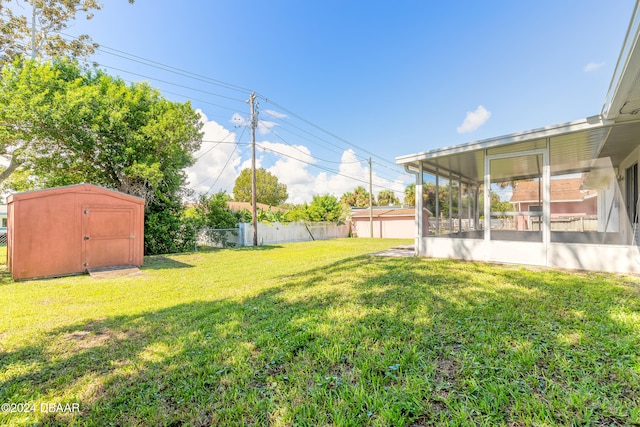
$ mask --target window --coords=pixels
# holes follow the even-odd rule
[[[638,221],[637,215],[638,199],[638,165],[637,163],[630,167],[626,169],[626,179],[625,183],[626,193],[626,198],[625,196],[627,210],[629,217],[630,223],[637,223]]]

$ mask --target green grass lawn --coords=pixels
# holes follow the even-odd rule
[[[640,278],[607,274],[591,274],[440,260],[371,257],[365,254],[399,243],[387,240],[345,239],[145,258],[144,277],[98,280],[85,276],[14,283],[5,272],[0,281],[0,403],[8,403],[21,413],[0,412],[0,424],[110,426],[298,425],[393,426],[461,425],[512,426],[580,425],[611,426],[640,425]],[[73,412],[46,412],[66,406]]]

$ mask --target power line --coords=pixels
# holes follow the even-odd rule
[[[249,93],[249,89],[204,76],[132,54],[106,46],[101,46],[97,49],[103,53],[115,56],[169,73],[178,75],[243,93]],[[383,163],[388,163],[397,168],[395,164],[359,146],[348,141],[302,117],[283,106],[261,95],[257,95],[262,99],[287,113],[291,116],[341,142],[367,153],[382,161],[375,163],[387,169],[402,174],[398,169],[393,169]],[[98,64],[110,69],[198,92],[238,102],[245,102],[236,98],[184,85],[111,66],[104,64]],[[286,120],[281,120],[281,124],[295,128],[324,143],[343,151],[343,147],[337,145]],[[302,151],[288,142],[272,129],[268,129],[286,144],[307,156],[322,162],[338,164],[361,163],[359,162],[338,162],[317,158]],[[312,163],[307,164],[362,182],[356,178],[347,176],[337,171],[320,167]],[[201,100],[197,101],[233,111],[238,111],[235,109]],[[177,93],[163,90],[165,92],[191,99],[192,97]],[[77,37],[62,33],[58,34],[77,39]],[[354,153],[356,158],[367,159]],[[278,154],[293,158],[284,154],[278,152]],[[387,178],[394,181],[398,178]],[[308,142],[314,142],[305,138]],[[383,176],[379,172],[377,176]],[[283,118],[273,116],[277,119]],[[221,141],[216,144],[225,142]]]
[[[202,158],[203,156],[212,150],[219,145],[224,142],[225,138],[226,139],[233,134],[230,132],[229,132],[222,141],[220,141],[215,144],[204,152],[200,154],[197,158],[198,159]]]
[[[362,180],[358,178],[347,175],[339,171],[326,167],[322,166],[300,159],[296,158],[285,153],[279,151],[272,148],[264,147],[259,144],[256,145],[264,151],[270,151],[289,158],[322,170],[330,172],[361,183],[369,184],[369,181]],[[372,184],[376,187],[393,191],[399,191],[401,190],[394,189],[377,184]]]
[[[269,132],[273,134],[277,137],[287,145],[291,147],[297,151],[316,160],[323,162],[337,164],[351,164],[360,163],[360,161],[345,162],[339,161],[341,162],[332,161],[324,159],[321,159],[303,151],[294,145],[293,145],[288,142],[272,129],[269,129]]]
[[[225,163],[225,164],[220,172],[206,193],[210,192],[215,185],[216,184],[226,168],[232,158],[238,147],[237,145],[236,145]]]
[[[248,145],[249,143],[234,142],[235,146],[235,147],[222,169],[218,176],[208,191],[212,190],[211,189],[219,179],[226,168],[230,160],[233,156],[233,153],[237,150],[238,146],[243,145]],[[208,177],[200,181],[192,186],[192,187],[196,187],[202,184],[206,181],[212,178],[212,176],[208,176]],[[246,128],[243,128],[243,132],[241,134],[239,138],[239,141],[241,141],[246,131]],[[213,147],[215,148],[218,144],[217,144]],[[238,154],[241,155],[242,153]]]
[[[190,78],[192,79],[245,93],[251,93],[250,89],[218,80],[165,64],[117,49],[102,45],[96,49],[102,52],[108,54],[155,68],[164,71]],[[370,155],[378,159],[383,163],[377,162],[376,163],[386,168],[401,173],[405,173],[396,169],[392,169],[387,166],[383,166],[384,163],[397,167],[398,166],[382,157],[351,142],[317,125],[264,96],[256,94],[261,98],[286,112],[307,124],[331,136],[336,139]],[[108,68],[169,84],[212,95],[227,98],[235,101],[244,102],[240,100],[222,95],[208,92],[182,85],[178,85],[174,83],[109,66],[105,64],[99,64]],[[337,145],[331,143],[315,135],[308,133],[322,141],[342,150],[343,148]],[[71,35],[59,32],[59,34],[76,39],[76,37]],[[364,156],[361,160],[367,160]]]
[[[244,94],[249,94],[251,90],[240,86],[225,82],[178,68],[132,54],[110,47],[101,45],[96,49],[102,52],[116,56],[156,68],[162,70],[167,71],[207,83],[215,85],[240,92]]]
[[[371,152],[337,135],[315,124],[295,113],[289,110],[277,103],[261,95],[258,95],[267,102],[268,102],[293,116],[307,124],[325,133],[342,142],[360,150],[373,156],[384,162],[388,163],[394,166],[397,166],[386,159]]]
[[[161,79],[130,71],[107,65],[103,63],[95,63],[98,65],[114,70],[137,76],[178,87],[184,88],[190,90],[222,98],[232,100],[232,101],[244,103],[245,101],[239,99],[224,95],[206,91],[183,85],[171,82]]]

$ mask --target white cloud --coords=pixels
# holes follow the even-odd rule
[[[215,121],[211,121],[199,110],[203,124],[203,142],[199,151],[193,155],[198,159],[196,163],[186,170],[189,185],[196,193],[224,191],[231,193],[237,175],[235,168],[239,165],[241,160],[235,144],[236,140],[236,134],[226,129]]]
[[[286,185],[289,196],[288,202],[297,204],[311,201],[315,194],[331,194],[338,197],[360,185],[368,189],[369,170],[367,162],[357,158],[355,152],[350,149],[343,151],[339,165],[322,163],[313,157],[311,150],[305,146],[262,141],[256,143],[256,167],[263,167],[276,176],[280,182]],[[203,122],[204,141],[201,148],[195,155],[198,159],[195,165],[186,170],[190,186],[196,193],[224,191],[231,194],[237,177],[242,169],[251,167],[250,150],[234,150],[237,135],[214,121],[208,121],[207,117],[200,112]],[[378,175],[374,164],[373,182],[374,186],[373,190],[376,196],[382,187],[394,189],[398,197],[402,200],[404,187],[412,180],[408,175],[400,175],[394,180],[389,180]],[[339,174],[319,169],[313,165],[331,169],[337,169]],[[225,141],[218,145],[216,141]]]
[[[270,133],[271,128],[275,127],[277,125],[275,122],[262,120],[258,120],[258,124],[257,129],[259,134],[264,135]]]
[[[307,147],[300,145],[293,146],[279,143],[263,142],[258,145],[268,153],[272,153],[277,159],[275,163],[267,170],[278,178],[278,181],[286,185],[289,196],[288,202],[297,204],[310,201],[313,195],[312,190],[313,184],[316,178],[312,174],[309,169],[309,165],[317,162],[312,156],[310,151]]]
[[[481,105],[473,112],[467,112],[466,116],[461,126],[457,128],[457,133],[466,133],[474,131],[484,124],[490,117],[492,114]]]
[[[271,116],[275,118],[282,119],[287,117],[287,115],[283,113],[278,112],[273,110],[261,110],[261,112]]]
[[[597,70],[605,65],[604,61],[599,63],[591,62],[584,66],[583,71],[586,73],[591,72]]]
[[[350,149],[343,152],[339,169],[339,174],[334,174],[323,172],[319,173],[315,180],[311,194],[324,194],[328,193],[339,197],[346,192],[351,191],[358,186],[363,186],[368,192],[369,186],[369,167],[367,162],[358,160],[354,151]],[[404,196],[404,188],[412,179],[406,175],[400,175],[393,181],[379,176],[376,172],[376,167],[374,163],[374,170],[372,175],[373,191],[375,196],[383,189],[392,189],[401,201]]]
[[[232,123],[237,127],[247,126],[249,125],[249,121],[239,113],[234,113],[231,119],[231,123]]]

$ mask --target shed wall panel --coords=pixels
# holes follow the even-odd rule
[[[8,198],[9,236],[7,262],[14,279],[56,276],[84,273],[87,268],[112,266],[122,264],[143,265],[144,225],[144,200],[92,185],[78,185],[13,195]],[[99,214],[91,229],[84,219],[87,208],[96,210]]]

